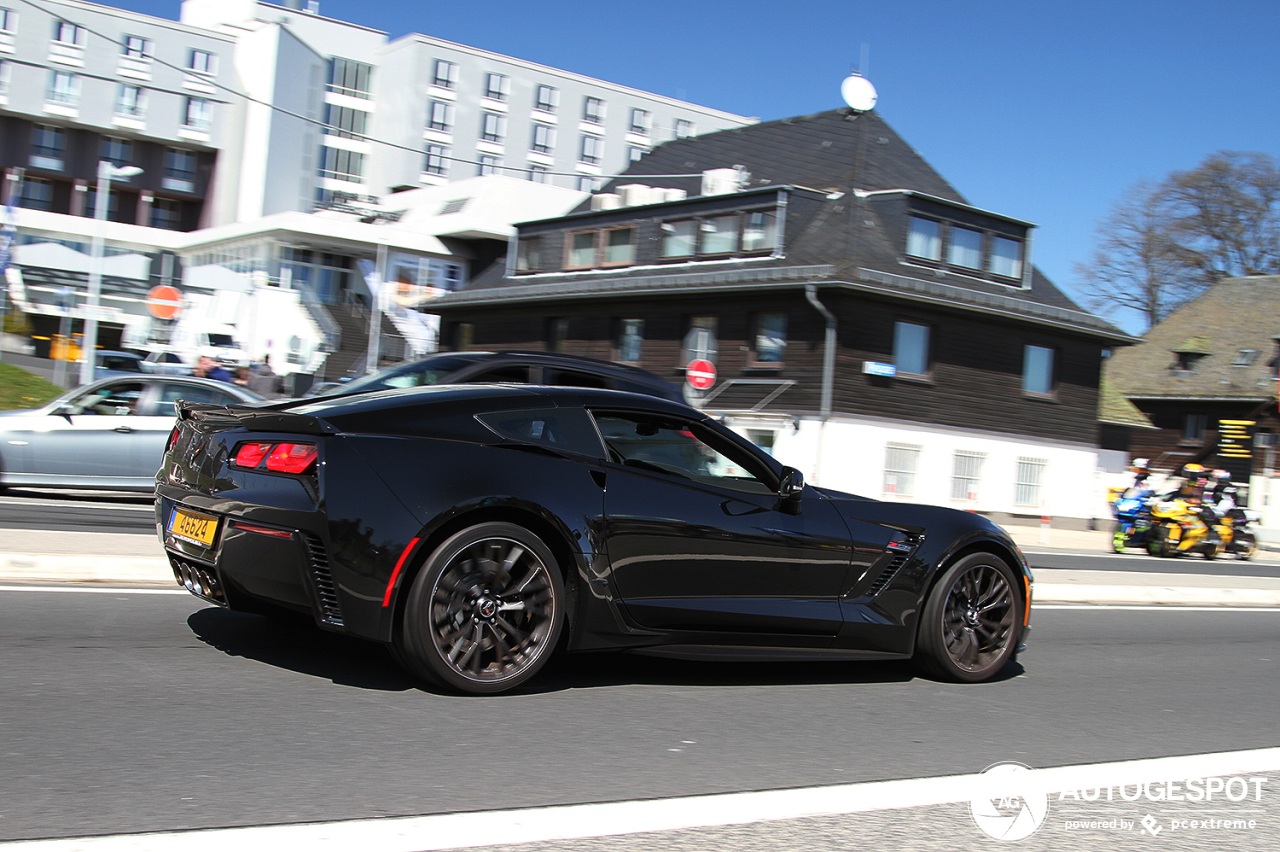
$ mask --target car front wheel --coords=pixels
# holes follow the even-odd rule
[[[547,661],[555,647],[563,623],[565,592],[555,558],[538,536],[515,524],[492,522],[470,527],[451,536],[432,553],[412,584],[395,649],[397,658],[416,674],[460,691],[477,694],[495,694],[514,688],[531,678]]]
[[[1022,606],[1019,578],[1005,561],[989,553],[975,553],[964,557],[949,567],[932,589],[923,609],[917,642],[916,663],[928,674],[950,681],[977,682],[988,679],[1000,671],[1015,653],[1020,633]]]

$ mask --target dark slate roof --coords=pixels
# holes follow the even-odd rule
[[[1280,329],[1280,276],[1260,276],[1223,280],[1152,328],[1141,344],[1116,352],[1105,364],[1105,376],[1130,399],[1174,399],[1264,401],[1276,395],[1276,380],[1272,378]],[[1176,370],[1179,352],[1194,359],[1193,370]],[[1243,349],[1256,351],[1250,364],[1235,364]]]
[[[467,289],[441,297],[434,305],[444,314],[453,306],[516,301],[722,288],[761,287],[798,281],[840,282],[843,286],[1027,319],[1089,334],[1122,345],[1136,340],[1076,305],[1033,266],[1027,289],[903,262],[905,201],[914,196],[930,204],[976,211],[875,112],[860,114],[841,109],[670,141],[652,150],[604,188],[604,193],[634,183],[685,190],[687,200],[593,212],[588,201],[561,221],[574,227],[620,217],[674,216],[692,206],[786,191],[791,199],[786,222],[785,256],[539,274],[507,278],[497,265],[468,284]],[[699,196],[703,171],[742,166],[751,174],[745,191],[724,196]],[[1031,227],[1028,223],[988,211],[975,212],[1007,222],[1015,232]]]

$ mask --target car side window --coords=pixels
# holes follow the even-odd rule
[[[530,382],[528,367],[510,365],[484,371],[466,379],[466,383],[517,383],[526,384]]]
[[[74,398],[67,404],[66,411],[72,415],[133,415],[144,390],[143,382],[123,382],[99,387]]]
[[[524,444],[529,444],[599,458],[604,453],[598,435],[585,411],[574,407],[500,412],[478,415],[480,421],[506,439]]]
[[[173,403],[180,399],[190,402],[223,405],[235,404],[241,401],[232,394],[213,387],[208,387],[200,385],[168,382],[163,383],[157,400],[158,414],[167,415],[174,413]]]
[[[575,370],[546,368],[544,372],[544,384],[548,385],[607,389],[613,386],[605,377],[589,373]]]
[[[650,415],[608,412],[592,412],[613,461],[629,466],[665,473],[699,483],[759,494],[773,493],[768,468],[749,456],[743,449],[720,439],[700,424]]]

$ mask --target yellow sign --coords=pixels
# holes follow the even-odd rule
[[[1219,420],[1219,438],[1218,455],[1227,458],[1251,458],[1253,437],[1251,429],[1257,421],[1245,420]]]
[[[212,547],[217,528],[218,518],[199,514],[182,509],[175,509],[172,514],[169,525],[169,532],[176,537],[208,547]]]

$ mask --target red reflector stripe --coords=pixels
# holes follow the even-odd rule
[[[397,562],[387,585],[382,605],[384,608],[389,606],[393,590],[399,574],[407,558],[416,546],[420,539],[416,537],[411,540],[402,553]]]
[[[292,531],[263,527],[239,521],[235,521],[232,525],[234,528],[245,531],[280,538],[292,538]]]

